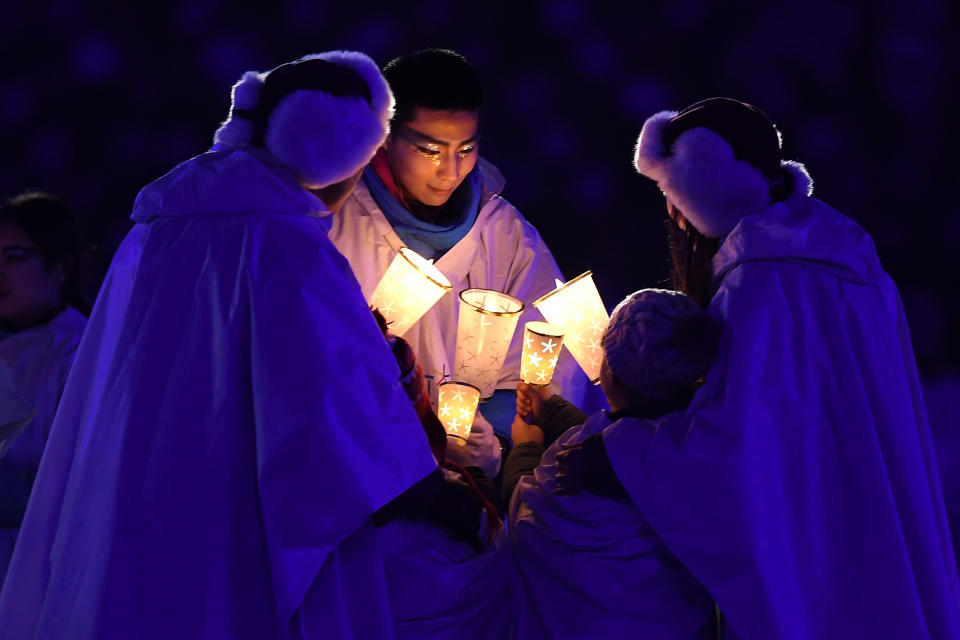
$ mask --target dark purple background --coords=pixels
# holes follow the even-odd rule
[[[785,156],[807,163],[819,197],[861,222],[875,238],[882,261],[902,288],[928,398],[947,494],[960,494],[960,469],[952,442],[960,391],[960,314],[955,303],[960,227],[955,194],[960,183],[952,151],[958,128],[954,90],[960,70],[960,10],[949,0],[841,3],[823,1],[791,4],[662,0],[632,4],[544,1],[529,9],[434,0],[388,5],[366,2],[286,2],[269,9],[246,9],[222,0],[182,0],[154,10],[139,3],[85,3],[61,0],[40,5],[6,1],[0,14],[0,137],[4,154],[0,196],[10,196],[27,187],[44,188],[70,200],[81,217],[91,252],[90,292],[94,291],[117,243],[129,227],[128,214],[137,190],[181,161],[204,150],[229,106],[229,87],[245,69],[264,70],[305,53],[334,48],[361,48],[381,64],[400,53],[428,46],[448,46],[465,54],[479,69],[487,95],[481,152],[507,176],[506,196],[541,230],[567,278],[591,268],[608,307],[632,290],[661,283],[666,270],[662,195],[631,168],[632,148],[644,119],[657,110],[681,107],[714,94],[739,98],[764,108],[783,131]]]

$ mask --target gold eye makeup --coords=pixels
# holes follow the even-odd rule
[[[396,136],[420,156],[434,163],[438,163],[444,148],[454,146],[450,143],[434,139],[408,127],[402,127],[396,132]],[[476,138],[464,142],[460,148],[455,152],[460,158],[465,158],[476,151]]]

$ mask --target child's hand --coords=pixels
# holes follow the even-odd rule
[[[522,417],[526,418],[529,423],[538,423],[541,410],[544,402],[552,396],[548,386],[544,385],[532,385],[522,382],[517,382],[517,414]]]
[[[514,419],[511,428],[511,438],[515,446],[516,445],[527,442],[534,442],[542,445],[544,436],[541,428],[534,424],[528,424],[519,413]]]

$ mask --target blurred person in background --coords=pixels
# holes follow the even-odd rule
[[[418,419],[398,381],[398,369],[347,263],[326,238],[331,219],[386,136],[393,105],[392,93],[372,60],[360,53],[335,51],[309,56],[263,73],[248,71],[234,87],[231,114],[215,135],[215,148],[183,163],[140,191],[133,208],[134,227],[117,250],[81,343],[34,487],[0,601],[0,626],[4,638],[390,638],[393,632],[383,567],[372,516],[412,488],[443,482]]]
[[[348,259],[368,299],[402,245],[432,259],[454,287],[403,335],[421,360],[435,405],[438,384],[453,372],[459,308],[459,292],[468,288],[484,288],[504,292],[522,300],[527,307],[517,326],[541,316],[529,303],[555,288],[555,280],[563,278],[551,254],[535,228],[501,195],[505,179],[493,165],[480,157],[482,90],[475,70],[463,56],[445,49],[428,49],[395,58],[382,70],[396,97],[397,107],[390,135],[376,155],[331,228],[330,239]],[[480,405],[478,421],[487,419],[504,444],[508,444],[516,400],[515,384],[519,381],[521,341],[515,338],[500,370],[499,382],[493,397]],[[578,403],[592,386],[569,354],[563,353],[554,376],[555,388]]]
[[[0,460],[0,586],[3,581],[62,392],[85,327],[89,310],[81,289],[82,259],[81,240],[70,208],[63,200],[42,192],[26,192],[0,205],[0,357],[7,362],[15,389],[35,406],[36,414]]]

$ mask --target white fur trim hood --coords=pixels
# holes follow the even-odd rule
[[[264,141],[267,151],[282,165],[288,168],[305,187],[313,189],[327,186],[348,178],[366,165],[386,139],[394,109],[394,96],[375,63],[365,54],[349,51],[333,51],[305,56],[297,61],[323,59],[348,68],[358,73],[366,81],[371,98],[370,105],[361,97],[336,97],[323,91],[306,89],[298,90],[282,98],[269,116]],[[231,116],[221,125],[214,137],[214,142],[235,148],[249,146],[254,124],[250,119],[233,115],[233,110],[251,110],[256,108],[261,90],[270,72],[247,71],[233,87]]]
[[[665,126],[677,115],[677,111],[662,111],[648,118],[642,129],[635,150],[634,163],[640,173],[656,181],[668,200],[674,204],[698,231],[708,237],[719,238],[730,232],[743,217],[762,210],[771,204],[771,184],[761,171],[744,161],[736,159],[732,147],[720,135],[704,127],[693,128],[680,134],[670,149],[664,148],[663,135]],[[793,177],[792,194],[812,195],[813,183],[803,164],[791,161],[781,161],[781,167]]]

